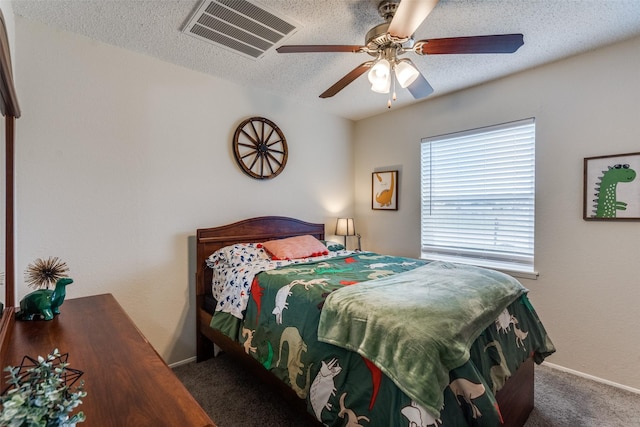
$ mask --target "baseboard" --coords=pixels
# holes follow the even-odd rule
[[[640,395],[640,389],[635,388],[614,382],[594,376],[578,371],[558,365],[545,361],[542,365],[561,371],[565,372],[587,379],[614,387]]]
[[[187,359],[185,359],[181,361],[175,362],[168,365],[171,368],[173,368],[190,363],[196,361],[196,357],[194,356]]]

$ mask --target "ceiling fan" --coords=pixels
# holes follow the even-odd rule
[[[408,58],[400,58],[409,51],[419,55],[448,54],[512,53],[524,44],[522,34],[510,34],[414,40],[414,33],[437,4],[439,0],[383,0],[378,7],[378,12],[385,22],[374,27],[365,35],[365,45],[283,45],[275,50],[280,53],[341,52],[366,53],[376,58],[362,63],[321,94],[320,99],[334,96],[357,78],[369,70],[368,77],[374,92],[390,94],[387,107],[391,108],[391,99],[395,100],[395,86],[396,82],[403,88],[407,88],[415,100],[429,96],[434,90],[412,61]],[[390,92],[393,85],[393,96]]]

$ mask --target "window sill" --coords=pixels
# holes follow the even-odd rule
[[[539,275],[538,271],[530,272],[512,271],[508,270],[496,269],[496,270],[504,273],[516,278],[520,279],[520,278],[524,279],[537,280]]]
[[[422,253],[421,259],[433,261],[440,261],[457,263],[476,266],[477,267],[499,271],[518,279],[522,279],[537,280],[539,273],[536,271],[531,271],[513,270],[506,267],[505,263],[490,262],[484,263],[480,262],[476,263],[469,259],[465,259],[449,257],[441,257],[443,256],[435,257],[426,256]]]

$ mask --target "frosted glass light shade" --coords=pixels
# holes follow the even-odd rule
[[[382,93],[388,93],[390,88],[391,78],[390,69],[390,65],[389,61],[385,59],[381,59],[372,67],[368,74],[368,79],[372,85],[371,89],[375,92]]]
[[[394,67],[397,80],[401,87],[405,88],[415,81],[419,75],[419,71],[409,63],[404,61],[400,61]]]

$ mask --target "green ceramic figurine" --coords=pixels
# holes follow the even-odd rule
[[[37,290],[26,295],[20,302],[20,310],[16,314],[16,319],[21,320],[33,320],[36,315],[46,320],[50,320],[54,318],[54,314],[60,314],[59,307],[63,304],[66,293],[66,286],[73,283],[73,279],[65,277],[57,280],[54,290],[46,289]]]

